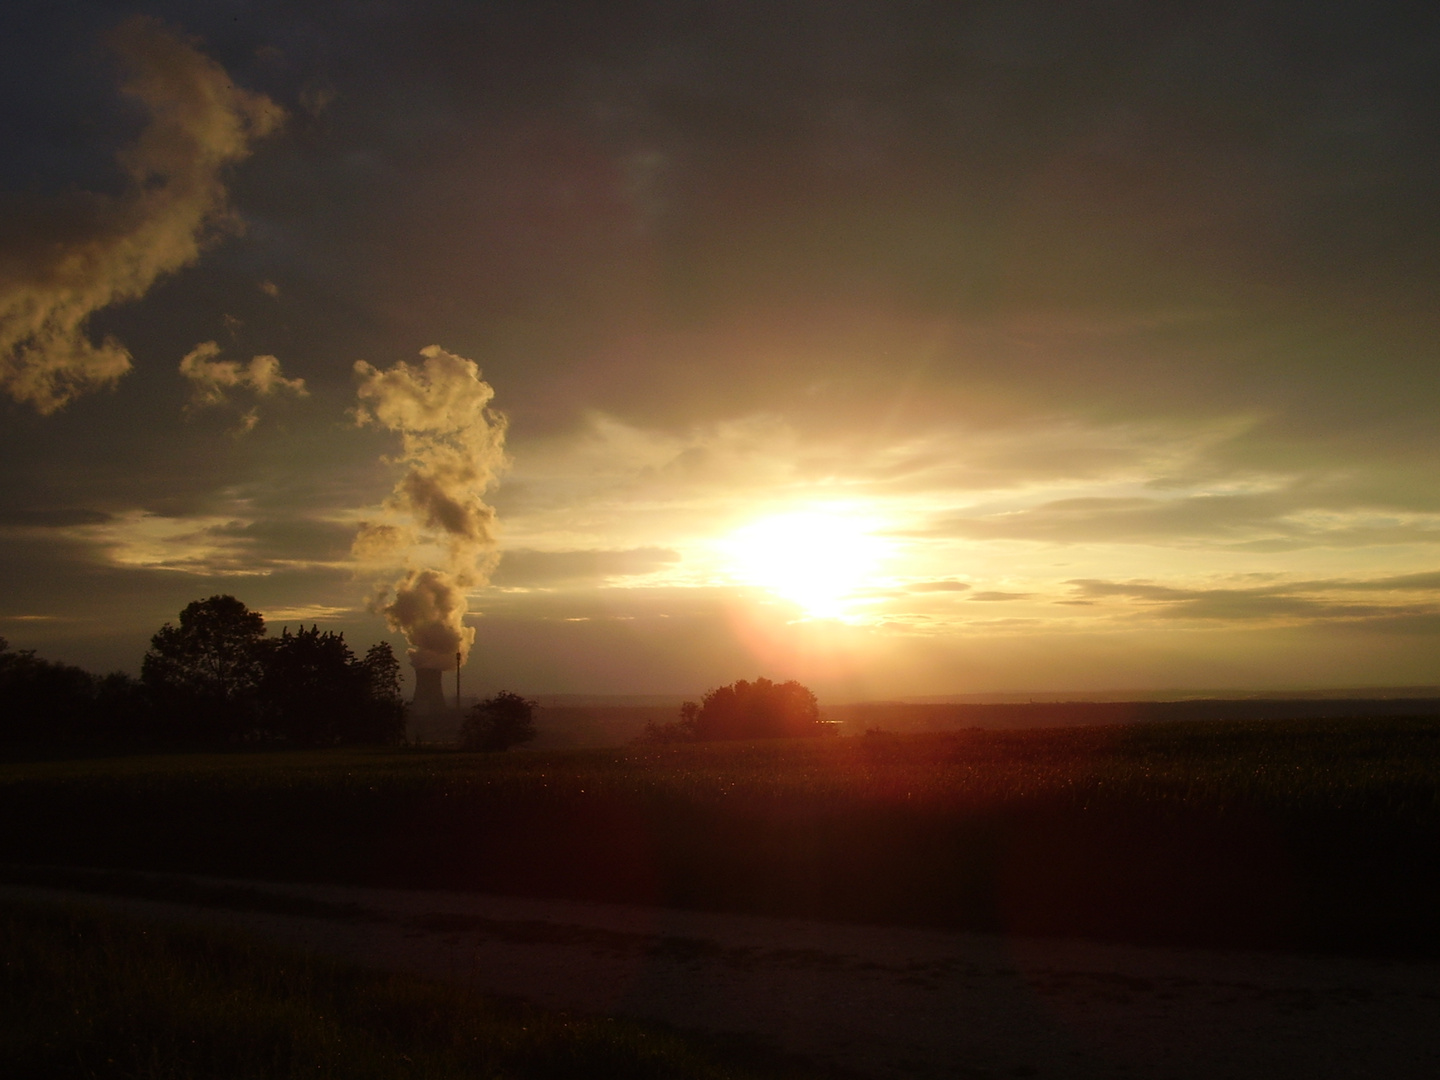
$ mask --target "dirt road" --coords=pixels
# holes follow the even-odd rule
[[[1440,965],[1104,945],[476,895],[238,882],[145,875],[152,896],[180,891],[196,904],[66,888],[0,885],[0,897],[81,901],[149,917],[222,926],[369,965],[462,980],[487,993],[524,998],[552,1008],[660,1020],[684,1029],[744,1033],[796,1054],[878,1077],[979,1077],[1332,1078],[1440,1076]]]

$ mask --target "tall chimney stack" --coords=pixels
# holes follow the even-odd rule
[[[455,655],[456,667],[455,671],[456,679],[456,697],[455,706],[457,710],[462,707],[461,696],[461,675],[462,653],[458,650]]]

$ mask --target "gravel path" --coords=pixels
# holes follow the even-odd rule
[[[684,1029],[747,1034],[804,1057],[878,1077],[963,1077],[1345,1078],[1440,1077],[1440,965],[1333,958],[1146,948],[462,894],[256,883],[151,875],[143,879],[159,887],[182,885],[203,902],[192,904],[35,886],[0,885],[0,897],[84,901],[139,915],[226,927],[373,966],[461,980],[484,992],[522,998],[557,1009],[660,1020]]]

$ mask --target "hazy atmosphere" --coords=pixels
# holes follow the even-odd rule
[[[1317,689],[1440,684],[1439,296],[1440,14],[1394,3],[420,3],[5,4],[0,19],[0,637],[91,670],[136,669],[152,633],[193,599],[229,592],[279,628],[317,622],[362,646],[384,636],[422,668],[464,662],[467,691],[678,695],[763,673],[803,681],[826,701],[998,692]]]

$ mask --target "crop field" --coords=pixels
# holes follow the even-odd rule
[[[495,754],[354,751],[160,756],[0,764],[0,859],[13,865],[60,864],[175,870],[227,876],[476,890],[1140,942],[1354,951],[1431,957],[1440,953],[1440,718],[1387,717],[1157,724],[1020,731],[985,731]]]
[[[220,931],[178,928],[76,908],[0,903],[0,1057],[12,1076],[184,1080],[201,1077],[334,1078],[365,1080],[421,1076],[430,1078],[607,1076],[647,1080],[663,1078],[783,1080],[818,1075],[745,1046],[685,1037],[655,1025],[559,1014],[474,994],[463,986],[353,968],[299,951],[257,944]]]

